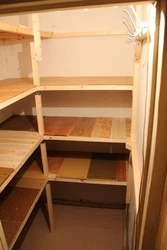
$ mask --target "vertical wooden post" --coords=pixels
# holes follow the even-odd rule
[[[126,199],[126,204],[129,204],[130,202],[131,195],[132,181],[132,176],[133,178],[132,174],[133,176],[132,168],[131,164],[127,163],[127,184]]]
[[[48,161],[47,156],[46,143],[44,142],[43,141],[40,145],[41,153],[43,168],[44,174],[47,178],[48,176],[48,171],[49,173],[48,166]]]
[[[42,104],[42,100],[41,93],[38,91],[35,95],[36,111],[37,116],[38,128],[39,134],[42,135],[44,134],[44,124],[43,119]]]
[[[52,201],[51,188],[50,183],[47,183],[46,188],[45,186],[46,192],[47,203],[48,209],[48,213],[49,217],[50,227],[51,232],[54,232],[54,224],[53,209]]]

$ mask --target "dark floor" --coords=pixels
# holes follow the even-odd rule
[[[26,234],[24,239],[22,240],[19,237],[19,244],[21,240],[21,245],[17,244],[13,249],[30,250],[71,250],[123,250],[124,240],[124,230],[125,210],[110,209],[92,208],[73,206],[58,205],[54,205],[55,232],[51,234],[41,208],[37,212],[32,222],[31,226]]]

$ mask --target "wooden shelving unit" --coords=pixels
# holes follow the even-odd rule
[[[48,152],[49,176],[49,180],[54,181],[68,182],[83,183],[95,184],[110,185],[114,185],[127,186],[127,179],[128,159],[127,155],[123,154],[101,154],[95,153],[93,154],[89,153],[67,152]]]
[[[43,117],[42,110],[42,99],[41,92],[48,91],[133,91],[133,78],[128,76],[82,77],[47,77],[41,78],[39,74],[39,63],[42,59],[41,38],[48,38],[99,35],[108,35],[114,32],[96,32],[96,34],[91,32],[79,34],[56,34],[52,32],[44,32],[39,30],[39,21],[37,15],[33,13],[32,18],[33,28],[17,25],[6,24],[0,22],[0,39],[17,40],[22,40],[26,39],[33,40],[30,45],[32,68],[32,79],[7,79],[0,81],[0,110],[32,94],[35,94],[35,100],[37,117],[29,116],[14,115],[0,124],[0,193],[0,215],[2,226],[2,230],[5,235],[5,240],[9,249],[12,249],[14,244],[46,185],[46,194],[48,206],[48,211],[51,231],[54,231],[54,223],[52,209],[52,201],[49,181],[54,181],[111,185],[128,186],[128,162],[126,156],[110,154],[103,154],[65,153],[55,152],[48,155],[47,158],[46,144],[43,140],[71,141],[86,142],[126,143],[126,139],[130,137],[131,123],[131,119],[123,117],[55,117],[47,116]],[[43,172],[41,171],[41,167],[38,163],[40,157],[34,154],[32,162],[29,158],[40,144]]]
[[[0,216],[2,225],[6,239],[9,250],[10,248],[11,250],[18,237],[27,220],[47,183],[47,179],[44,176],[41,170],[41,164],[35,160],[33,155],[26,163],[13,179],[6,189],[1,193],[0,198]]]

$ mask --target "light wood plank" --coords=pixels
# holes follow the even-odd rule
[[[0,185],[3,184],[3,183],[9,176],[14,170],[13,168],[5,168],[1,167],[0,170]]]
[[[126,123],[124,118],[119,118],[118,126],[120,126],[118,128],[119,130],[118,134],[119,132],[119,138],[126,138]]]
[[[50,183],[47,183],[46,188],[45,186],[46,193],[47,203],[49,218],[50,228],[50,230],[53,234],[54,230],[54,226],[55,228],[54,223],[53,208],[52,200],[51,187]]]
[[[119,123],[119,119],[117,118],[112,118],[112,125],[110,137],[111,138],[116,139],[114,138],[119,138],[119,127],[118,129]]]

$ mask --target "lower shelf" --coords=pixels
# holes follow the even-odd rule
[[[33,158],[29,158],[31,159],[24,165],[22,170],[17,174],[5,190],[1,193],[0,198],[0,217],[8,246],[11,250],[32,211],[40,196],[47,182],[47,181],[44,177],[39,165]]]
[[[114,185],[121,185],[126,186],[127,184],[128,156],[124,154],[96,154],[98,153],[91,154],[87,153],[53,152],[48,152],[49,176],[49,180],[54,181],[68,182],[87,183],[93,184]]]

